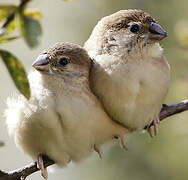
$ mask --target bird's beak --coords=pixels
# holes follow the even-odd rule
[[[42,54],[40,55],[39,55],[32,65],[37,71],[45,72],[49,71],[49,66],[48,68],[49,60],[48,55],[46,54]]]
[[[149,36],[149,40],[155,41],[159,41],[168,36],[167,32],[165,32],[163,28],[158,24],[153,22],[151,22],[151,24],[149,26],[149,32],[150,32]]]

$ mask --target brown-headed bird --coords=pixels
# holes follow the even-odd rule
[[[33,64],[34,72],[30,73],[29,78],[31,89],[31,98],[28,100],[21,96],[14,98],[10,98],[8,101],[8,108],[6,112],[7,123],[9,132],[14,136],[15,143],[34,159],[38,161],[38,165],[42,172],[42,174],[47,180],[47,171],[44,167],[42,156],[46,155],[55,162],[59,166],[65,166],[71,161],[78,162],[87,157],[95,150],[100,153],[99,149],[101,145],[111,140],[115,137],[119,137],[123,145],[123,136],[126,134],[127,130],[110,119],[103,109],[102,105],[100,103],[90,90],[89,76],[89,72],[91,61],[86,51],[78,45],[67,43],[57,43],[39,56]]]
[[[159,41],[166,37],[167,33],[163,29],[149,14],[141,10],[121,10],[121,11],[105,17],[100,20],[96,26],[85,44],[85,48],[88,52],[90,56],[94,61],[90,75],[91,87],[93,91],[103,104],[104,108],[113,120],[122,124],[130,130],[141,130],[146,126],[148,126],[148,130],[151,136],[152,136],[150,125],[153,121],[154,125],[154,133],[157,134],[158,129],[156,124],[160,122],[158,116],[163,102],[168,92],[170,81],[170,67],[163,55],[163,50],[159,44]]]

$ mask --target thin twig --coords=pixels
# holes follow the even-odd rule
[[[2,25],[1,29],[2,27],[2,29],[7,27],[12,20],[13,20],[15,16],[15,12],[11,14],[10,14]]]
[[[7,173],[3,171],[0,170],[0,180],[22,180],[26,178],[28,176],[34,173],[35,172],[39,171],[38,167],[36,162],[34,162],[24,167]],[[163,108],[162,108],[159,116],[161,121],[168,117],[169,117],[178,113],[180,113],[184,111],[188,110],[188,100],[185,100],[181,102],[176,104],[168,105],[164,105]],[[54,162],[45,156],[43,157],[44,161],[45,167],[47,167],[54,164]],[[153,126],[153,124],[150,125]]]
[[[2,25],[1,27],[2,29],[7,27],[14,18],[16,13],[17,13],[18,9],[19,11],[23,9],[24,7],[30,0],[22,0],[18,6],[18,7],[14,12],[10,14]]]
[[[159,116],[160,121],[164,120],[166,118],[171,116],[185,111],[188,110],[188,100],[185,100],[181,102],[176,104],[168,105],[164,104],[162,108]],[[147,129],[147,127],[146,125],[144,129]],[[152,124],[149,126],[153,126],[153,122]]]
[[[39,167],[38,169],[37,164],[38,163],[34,162],[28,165],[24,166],[24,167],[7,173],[3,171],[0,170],[0,180],[19,180],[24,179],[28,176],[34,173],[35,172],[39,171]],[[43,159],[45,167],[47,167],[54,164],[54,162],[47,157],[45,156],[44,155]]]
[[[160,113],[160,120],[162,120],[168,117],[182,112],[188,110],[188,100],[185,100],[181,102],[176,104],[168,105],[163,106],[163,107]]]

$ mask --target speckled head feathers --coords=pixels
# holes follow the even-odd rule
[[[130,22],[139,22],[143,24],[148,24],[148,26],[151,22],[155,22],[155,20],[147,13],[141,10],[135,10],[129,9],[127,10],[121,10],[111,15],[104,17],[101,21],[106,28],[111,29],[109,28],[117,29],[126,28]]]
[[[64,42],[59,42],[52,46],[43,53],[45,53],[47,54],[49,59],[52,60],[52,61],[57,59],[62,56],[66,56],[70,58],[72,63],[80,65],[89,65],[91,60],[88,55],[86,50],[80,46],[76,44]]]
[[[93,30],[88,40],[85,44],[85,48],[89,53],[92,58],[97,54],[112,53],[118,54],[121,50],[125,53],[131,53],[134,48],[137,52],[137,49],[142,48],[148,47],[157,43],[164,38],[167,37],[166,31],[158,24],[155,21],[149,14],[141,10],[131,9],[126,10],[121,10],[115,13],[105,17],[100,20]]]

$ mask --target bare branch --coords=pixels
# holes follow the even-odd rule
[[[38,163],[34,162],[30,164],[25,166],[25,167],[12,171],[7,173],[3,171],[0,170],[0,180],[22,180],[26,178],[28,176],[34,173],[35,172],[39,171],[39,167],[38,169],[37,164]],[[43,159],[45,167],[47,167],[54,164],[55,163],[46,156],[43,156]]]
[[[28,176],[34,173],[35,172],[39,171],[38,167],[36,162],[34,162],[24,167],[7,173],[0,170],[0,180],[23,180]],[[161,121],[168,117],[169,117],[178,113],[180,113],[184,111],[188,110],[188,100],[185,100],[181,102],[176,104],[168,105],[164,105],[163,108],[162,108],[159,116]],[[47,157],[45,155],[43,158],[45,166],[46,167],[47,167],[54,164],[54,162]],[[150,125],[153,126],[153,124]],[[146,127],[145,128],[146,130]]]
[[[160,121],[164,120],[166,118],[171,116],[185,111],[188,110],[188,100],[185,100],[181,102],[176,104],[168,105],[164,104],[162,108],[159,116]],[[144,129],[147,129],[147,127],[146,125]],[[153,122],[152,124],[149,126],[153,126]]]
[[[176,104],[168,105],[164,105],[160,113],[160,120],[162,120],[168,117],[182,112],[188,110],[188,100],[185,100],[181,102]]]

